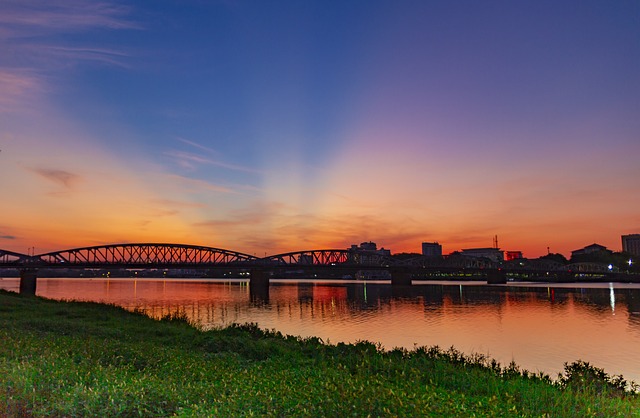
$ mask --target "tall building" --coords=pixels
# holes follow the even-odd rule
[[[623,251],[627,252],[635,256],[640,256],[640,234],[632,234],[628,235],[621,235],[622,241],[622,247]]]
[[[432,257],[438,257],[442,256],[442,246],[437,242],[423,242],[422,245],[422,254],[423,256]]]

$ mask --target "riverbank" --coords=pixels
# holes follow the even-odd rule
[[[622,382],[605,375],[597,369],[578,363],[569,367],[558,385],[545,376],[533,376],[513,366],[504,368],[483,357],[466,357],[453,350],[427,349],[381,352],[370,343],[327,345],[316,339],[300,339],[263,331],[253,326],[238,326],[206,332],[199,331],[181,318],[168,318],[158,321],[119,308],[92,303],[58,302],[0,291],[0,416],[240,416],[244,415],[307,416],[471,416],[640,416],[640,398],[621,391]]]

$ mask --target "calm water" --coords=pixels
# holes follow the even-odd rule
[[[640,286],[619,284],[585,285],[578,284],[490,286],[464,283],[416,284],[409,291],[393,289],[389,284],[370,282],[273,282],[268,294],[253,295],[246,282],[228,281],[93,279],[38,279],[38,295],[50,298],[105,302],[144,311],[154,318],[181,311],[207,328],[237,323],[255,322],[262,328],[278,330],[285,334],[319,337],[331,343],[365,340],[381,343],[385,348],[439,345],[444,348],[453,346],[465,353],[485,353],[505,365],[512,361],[531,371],[543,371],[555,377],[563,368],[563,363],[582,359],[612,374],[622,374],[626,379],[640,382]],[[18,279],[0,279],[0,288],[18,291]]]

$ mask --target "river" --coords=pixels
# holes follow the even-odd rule
[[[453,347],[465,353],[485,354],[506,365],[512,361],[531,372],[542,371],[555,378],[565,363],[581,359],[612,374],[621,375],[640,384],[640,284],[516,284],[488,286],[481,282],[434,282],[415,284],[409,288],[393,288],[389,283],[369,282],[272,281],[268,293],[253,294],[246,281],[213,280],[93,279],[42,279],[38,280],[38,295],[52,299],[92,301],[114,304],[130,310],[140,310],[155,318],[180,311],[206,329],[236,323],[256,322],[261,328],[277,330],[285,334],[319,337],[330,343],[366,340],[381,344],[383,348],[427,346]],[[18,279],[0,279],[0,289],[18,291]]]

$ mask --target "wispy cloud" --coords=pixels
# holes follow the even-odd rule
[[[79,175],[63,170],[58,169],[42,168],[32,168],[30,170],[45,179],[49,181],[64,187],[68,189],[72,188],[81,178]]]
[[[213,149],[200,144],[193,141],[188,140],[181,137],[177,137],[176,139],[181,142],[183,143],[199,149],[213,154],[217,152]]]
[[[129,55],[121,51],[104,45],[104,42],[84,35],[95,30],[109,30],[136,29],[140,26],[128,18],[131,8],[105,1],[75,0],[64,0],[52,2],[45,2],[33,0],[5,0],[0,3],[0,80],[0,110],[6,110],[7,106],[37,86],[47,85],[46,75],[51,75],[53,71],[64,69],[81,62],[93,62],[122,67],[127,67],[126,61]],[[81,37],[57,36],[67,34],[81,34]],[[5,94],[8,89],[10,95]]]
[[[189,169],[193,169],[198,165],[212,165],[230,170],[251,173],[260,173],[260,171],[252,168],[220,161],[192,153],[181,151],[177,151],[168,151],[164,153],[167,156],[175,159],[180,166]]]
[[[199,202],[185,201],[169,199],[149,199],[145,206],[145,211],[146,215],[155,218],[180,215],[185,210],[202,208],[207,206]]]
[[[60,46],[43,44],[23,45],[22,51],[31,52],[33,56],[38,55],[46,59],[51,58],[62,59],[66,62],[92,61],[124,68],[129,68],[129,66],[125,61],[130,55],[121,51],[105,48],[83,47]]]
[[[45,2],[34,0],[5,0],[0,5],[0,22],[5,28],[1,36],[7,38],[16,38],[54,32],[71,32],[84,31],[97,28],[116,29],[126,29],[139,28],[138,23],[125,19],[131,8],[109,2],[84,0],[64,0],[52,2]]]
[[[210,228],[217,229],[224,228],[245,227],[251,225],[258,225],[264,223],[264,217],[254,216],[250,214],[243,214],[245,215],[231,216],[227,217],[224,219],[212,219],[200,222],[194,223],[194,226],[198,228]]]
[[[201,144],[197,142],[180,137],[176,137],[176,140],[191,147],[196,149],[202,152],[196,153],[177,150],[171,150],[164,153],[165,155],[174,159],[178,165],[186,169],[192,170],[196,169],[198,165],[210,165],[234,171],[259,174],[260,171],[250,167],[225,162],[215,157],[220,154],[216,150]]]
[[[226,193],[235,193],[232,189],[214,184],[203,180],[190,178],[177,175],[167,175],[167,181],[177,184],[179,188],[188,192],[193,192],[197,193],[199,192],[206,191]]]
[[[188,201],[181,201],[169,199],[154,199],[149,201],[154,205],[170,207],[175,208],[201,208],[206,206],[203,203]]]
[[[27,99],[42,92],[44,88],[42,80],[33,74],[28,70],[23,69],[15,70],[4,70],[0,69],[0,112],[4,112],[18,110],[24,107],[24,104]]]
[[[16,240],[17,238],[16,236],[10,235],[0,235],[0,239],[7,240]]]
[[[321,248],[348,248],[349,245],[368,240],[375,240],[383,247],[406,246],[407,242],[419,241],[421,234],[409,228],[385,226],[384,220],[374,216],[356,215],[344,216],[326,216],[309,213],[302,213],[295,207],[282,202],[255,201],[244,209],[228,213],[221,213],[217,218],[211,218],[192,224],[199,230],[203,230],[214,237],[234,237],[239,249],[259,253],[266,252],[270,254],[298,250],[305,250]]]
[[[273,218],[281,216],[285,212],[292,212],[293,208],[283,203],[274,201],[269,202],[258,200],[249,204],[243,209],[237,210],[231,213],[226,213],[223,218],[213,219],[209,219],[194,223],[194,226],[198,228],[210,228],[220,230],[225,230],[230,232],[238,227],[243,228],[249,225],[253,226],[262,225],[270,222]]]

